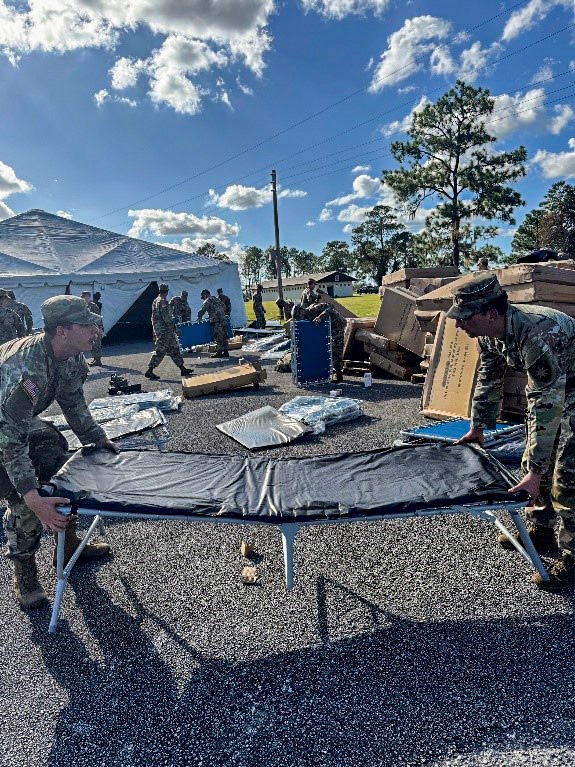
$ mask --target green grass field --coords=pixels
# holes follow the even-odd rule
[[[359,317],[371,316],[376,317],[379,309],[379,296],[376,294],[367,294],[363,295],[358,295],[346,298],[342,298],[338,299],[339,302]],[[278,318],[278,311],[274,301],[267,301],[263,303],[266,311],[266,318],[269,320],[274,320]],[[255,320],[255,316],[253,310],[251,300],[245,304],[247,318],[248,322]]]

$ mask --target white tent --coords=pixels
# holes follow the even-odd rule
[[[169,283],[171,297],[187,289],[193,320],[201,304],[200,292],[205,286],[215,295],[219,286],[232,301],[232,324],[238,327],[246,323],[245,310],[237,263],[223,261],[143,241],[80,223],[39,210],[31,210],[0,222],[0,286],[15,291],[18,300],[28,305],[33,313],[35,326],[41,326],[40,304],[49,297],[65,293],[68,286],[70,294],[79,295],[84,290],[102,293],[103,316],[106,332],[113,327],[151,283]]]

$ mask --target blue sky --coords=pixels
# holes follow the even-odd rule
[[[457,2],[434,0],[152,0],[0,0],[0,205],[1,218],[36,207],[111,230],[192,250],[208,240],[235,258],[246,245],[266,247],[274,242],[269,173],[273,167],[278,173],[281,243],[319,253],[329,239],[350,239],[350,231],[377,202],[394,205],[391,192],[379,183],[382,169],[396,167],[388,151],[390,142],[401,137],[412,111],[444,94],[458,78],[489,89],[497,101],[490,129],[499,139],[495,149],[508,150],[523,144],[528,150],[528,175],[517,186],[528,204],[516,212],[519,223],[527,210],[537,206],[551,183],[575,178],[575,0],[529,0],[525,2]],[[497,242],[508,252],[514,228],[504,224]],[[421,229],[426,210],[408,226]]]

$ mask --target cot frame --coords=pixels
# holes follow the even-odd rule
[[[167,521],[189,521],[228,524],[244,524],[254,526],[270,526],[279,527],[282,538],[284,565],[284,576],[286,588],[289,592],[294,586],[294,540],[300,528],[312,525],[323,525],[405,518],[424,518],[438,516],[466,514],[477,520],[490,522],[496,526],[501,533],[505,534],[521,556],[537,571],[543,580],[549,580],[549,576],[528,534],[519,511],[525,507],[524,503],[482,503],[475,504],[461,504],[448,507],[423,509],[402,513],[358,516],[333,519],[304,520],[289,522],[259,522],[253,519],[245,520],[228,517],[190,516],[182,515],[133,513],[120,510],[114,511],[105,511],[79,507],[75,511],[79,516],[94,517],[82,541],[64,568],[64,546],[65,532],[58,532],[57,537],[56,575],[57,579],[55,594],[48,631],[52,634],[56,632],[60,611],[65,590],[69,577],[82,551],[92,538],[97,528],[100,535],[105,535],[103,518],[115,518],[136,520]],[[521,544],[514,538],[512,533],[496,515],[495,510],[509,513],[520,537]]]

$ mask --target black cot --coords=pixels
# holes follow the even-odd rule
[[[116,455],[104,450],[85,448],[75,453],[53,479],[53,493],[70,499],[73,512],[94,518],[85,539],[86,543],[98,526],[103,533],[103,517],[114,517],[278,525],[283,541],[286,586],[293,586],[293,544],[296,533],[301,526],[379,519],[464,513],[493,523],[511,538],[511,534],[496,516],[497,509],[510,512],[524,545],[515,544],[521,554],[546,578],[545,570],[526,532],[518,510],[524,506],[526,497],[511,495],[507,491],[518,481],[512,473],[483,450],[474,446],[431,443],[363,452],[300,458],[273,458],[245,454],[223,455],[126,451]],[[60,606],[67,579],[79,552],[63,567],[63,534],[59,534],[57,563],[58,582],[50,630],[55,631]]]

